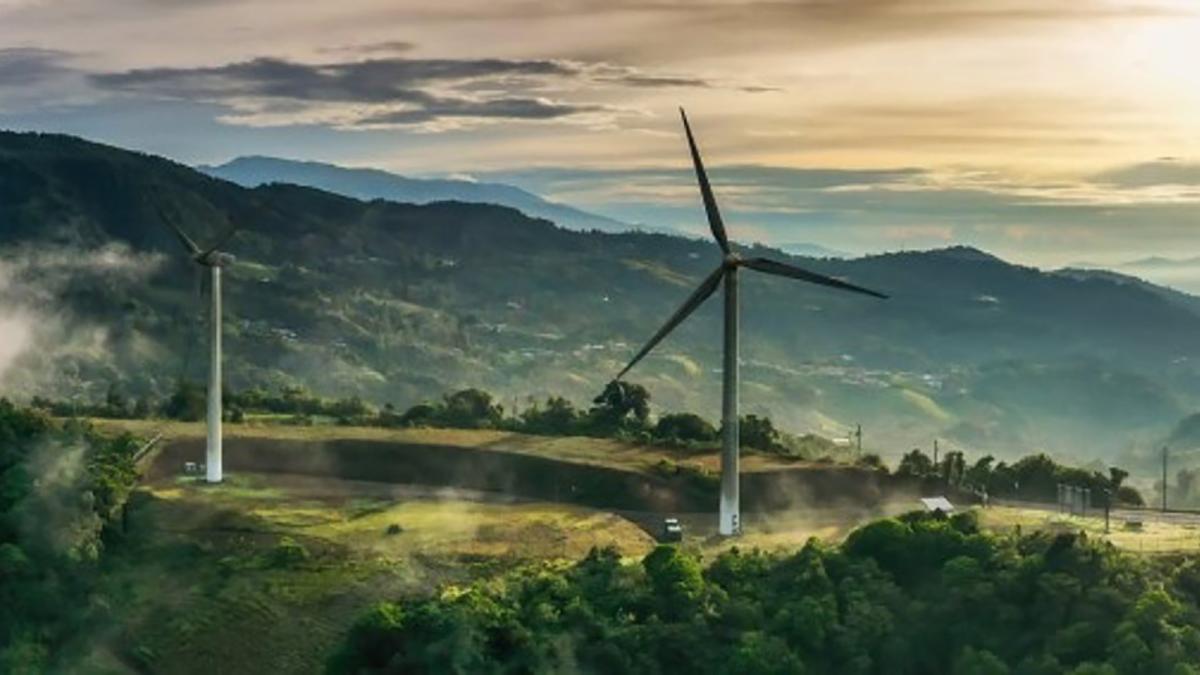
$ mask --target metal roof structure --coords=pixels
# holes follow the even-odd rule
[[[937,497],[921,498],[920,501],[927,511],[932,512],[937,511],[941,511],[948,514],[954,512],[955,508],[949,500],[943,496]]]

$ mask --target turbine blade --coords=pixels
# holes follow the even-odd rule
[[[216,251],[230,240],[238,232],[239,228],[231,221],[227,220],[227,226],[208,248],[200,254],[203,257],[207,256]]]
[[[724,253],[728,254],[731,250],[726,231],[699,152],[692,133],[685,111],[681,107],[680,112],[688,142],[690,151],[698,181],[711,231],[718,244]]]
[[[769,274],[788,277],[816,284],[868,295],[879,298],[886,299],[887,295],[827,276],[805,270],[791,265],[764,258],[753,258],[740,261],[741,265]]]
[[[617,381],[630,370],[679,324],[684,320],[715,291],[724,275],[725,270],[724,266],[720,266],[703,281],[687,299],[683,304],[633,358],[630,362],[617,376]]]
[[[201,253],[200,249],[194,242],[172,219],[168,217],[163,209],[156,204],[155,207],[161,221],[166,225],[174,232],[181,243],[191,256],[195,256]]]

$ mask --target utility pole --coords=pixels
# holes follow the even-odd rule
[[[1162,454],[1162,510],[1164,513],[1167,509],[1167,487],[1168,465],[1168,447],[1163,445]]]
[[[1105,511],[1105,532],[1106,534],[1110,533],[1110,514],[1113,494],[1111,489],[1105,489],[1105,503],[1104,507]]]

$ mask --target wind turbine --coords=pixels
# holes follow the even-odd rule
[[[713,235],[724,256],[721,264],[703,280],[683,304],[650,339],[617,376],[619,380],[724,283],[723,421],[723,445],[721,459],[721,482],[719,532],[723,535],[734,535],[740,532],[739,493],[739,427],[738,398],[739,366],[738,360],[739,318],[738,296],[739,270],[744,267],[770,274],[886,299],[883,294],[836,279],[766,258],[743,258],[732,249],[685,112],[681,107],[680,112],[708,221]]]
[[[221,354],[222,318],[221,293],[221,268],[235,261],[235,256],[218,250],[236,234],[237,228],[231,223],[208,248],[202,249],[177,225],[159,209],[160,218],[173,230],[192,261],[202,268],[208,268],[210,275],[210,363],[207,402],[206,482],[219,484],[223,479],[222,456],[222,377]]]

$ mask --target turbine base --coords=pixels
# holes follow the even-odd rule
[[[718,531],[721,536],[738,536],[742,534],[739,510],[737,508],[736,503],[732,503],[728,500],[723,498],[721,504],[719,519],[719,526]]]

